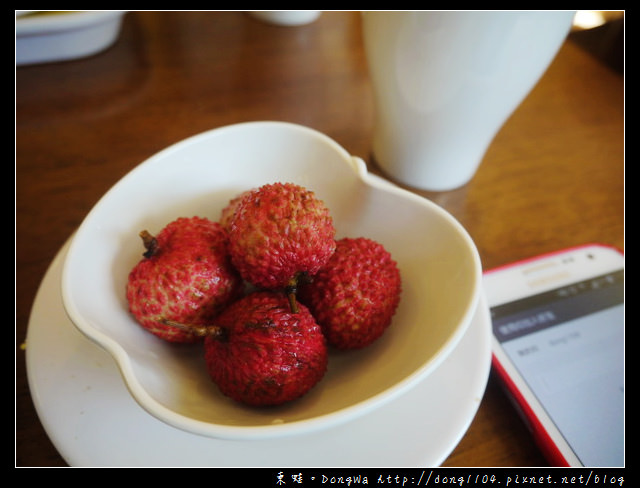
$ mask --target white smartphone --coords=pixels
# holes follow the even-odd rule
[[[485,272],[483,282],[493,326],[493,368],[503,381],[506,390],[529,427],[537,443],[551,464],[557,466],[624,467],[624,254],[610,246],[590,244],[529,259]]]

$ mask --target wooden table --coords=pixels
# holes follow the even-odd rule
[[[316,23],[298,27],[280,27],[262,23],[241,12],[131,12],[126,15],[120,37],[109,50],[86,59],[16,68],[16,466],[66,466],[41,426],[30,396],[23,348],[31,306],[40,283],[53,258],[99,198],[126,173],[154,153],[186,137],[216,127],[249,120],[283,120],[311,126],[335,139],[352,154],[364,158],[373,173],[381,174],[370,157],[373,110],[370,85],[362,47],[359,15],[354,12],[325,12]],[[416,192],[446,208],[467,228],[478,247],[485,269],[541,253],[590,242],[600,242],[624,248],[624,78],[568,39],[542,80],[497,135],[474,179],[462,189],[441,193]],[[446,461],[445,466],[546,466],[530,436],[492,374],[478,412],[465,436]]]

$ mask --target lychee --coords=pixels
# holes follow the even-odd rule
[[[297,298],[308,307],[322,328],[329,344],[339,349],[357,349],[369,345],[380,337],[390,325],[400,300],[401,290],[401,277],[397,264],[383,245],[371,239],[361,237],[338,239],[335,252],[327,264],[315,276],[312,283],[300,287]]]
[[[246,190],[237,195],[231,199],[221,212],[219,221],[223,228],[228,232],[235,211],[243,197],[247,195],[251,190]]]
[[[169,223],[154,237],[147,231],[140,232],[145,248],[144,257],[129,273],[126,291],[130,311],[137,321],[147,330],[167,341],[188,343],[200,340],[195,334],[162,324],[162,319],[198,324],[209,324],[230,301],[240,297],[244,287],[242,279],[232,265],[228,253],[228,236],[219,223],[200,217],[181,217]]]
[[[300,276],[313,275],[328,261],[335,249],[335,230],[328,208],[313,192],[301,186],[291,183],[274,183],[265,185],[246,193],[236,205],[228,228],[230,244],[229,249],[233,263],[245,280],[258,287],[272,289],[289,287],[294,291]],[[291,306],[295,310],[295,302]]]
[[[273,291],[255,291],[236,301],[221,313],[210,326],[197,328],[197,333],[205,336],[205,360],[209,374],[223,394],[241,403],[253,406],[268,406],[279,405],[303,396],[324,377],[328,362],[328,352],[325,339],[320,327],[305,306],[300,304],[297,313],[290,311],[288,299],[284,293]],[[171,326],[178,327],[185,326],[167,321]]]

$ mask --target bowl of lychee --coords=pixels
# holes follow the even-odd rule
[[[256,121],[215,128],[170,145],[131,170],[96,203],[72,237],[63,268],[61,288],[64,307],[75,328],[112,356],[131,395],[146,412],[167,424],[190,433],[223,439],[262,439],[305,434],[336,427],[396,400],[432,373],[455,348],[473,319],[481,292],[481,263],[472,239],[458,221],[438,205],[370,173],[361,157],[353,156],[331,138],[311,128],[286,122]]]

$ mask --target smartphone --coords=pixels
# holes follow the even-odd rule
[[[484,290],[491,313],[493,333],[493,366],[514,404],[522,415],[539,447],[553,466],[624,467],[624,256],[621,251],[605,245],[590,244],[536,257],[484,272],[483,280]]]

